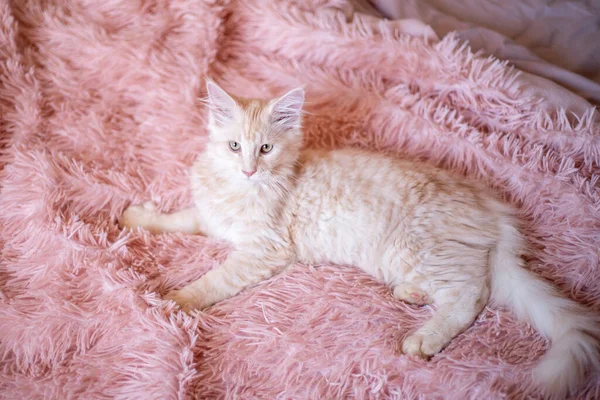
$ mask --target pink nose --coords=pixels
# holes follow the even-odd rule
[[[244,171],[244,170],[242,171],[246,176],[251,177],[255,172],[256,174],[256,169],[252,171]]]

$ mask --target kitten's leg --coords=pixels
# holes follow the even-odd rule
[[[264,248],[258,252],[263,254],[238,250],[233,251],[221,266],[209,271],[199,279],[178,290],[173,290],[162,297],[166,300],[172,300],[181,306],[184,311],[188,312],[194,309],[201,309],[236,295],[245,288],[265,280],[279,273],[291,263],[291,256],[284,250],[264,252]]]
[[[402,353],[424,357],[433,355],[442,350],[451,340],[470,326],[479,314],[489,299],[489,290],[483,284],[472,282],[468,285],[450,290],[441,289],[434,296],[434,302],[439,306],[431,319],[415,332],[406,338],[402,345]]]
[[[197,211],[194,207],[170,214],[162,214],[157,211],[153,203],[148,202],[142,205],[129,206],[123,213],[119,219],[119,225],[123,227],[135,228],[136,227],[141,227],[153,233],[172,232],[180,232],[190,234],[196,234],[201,232]]]
[[[404,301],[411,304],[422,305],[430,304],[432,300],[428,294],[418,286],[412,283],[404,282],[394,287],[393,294],[397,299]]]

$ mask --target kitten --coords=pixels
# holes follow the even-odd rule
[[[551,287],[522,268],[523,240],[516,227],[515,210],[497,200],[483,188],[428,166],[366,151],[349,149],[330,151],[302,150],[301,112],[305,91],[296,89],[273,101],[234,99],[213,82],[207,82],[210,141],[190,171],[195,207],[172,214],[159,214],[151,204],[129,207],[120,218],[121,226],[145,228],[153,232],[180,232],[210,235],[232,242],[235,248],[224,263],[182,289],[172,291],[163,298],[173,300],[186,311],[203,308],[235,295],[245,288],[269,278],[296,262],[311,263],[328,262],[355,265],[389,285],[397,299],[420,305],[433,303],[438,307],[430,320],[405,339],[401,350],[408,355],[430,356],[439,352],[456,336],[470,326],[489,300],[512,307],[518,316],[530,322],[554,343],[535,371],[537,381],[550,393],[561,395],[574,388],[582,378],[585,365],[598,362],[597,338],[600,332],[595,320],[574,302],[557,296]]]

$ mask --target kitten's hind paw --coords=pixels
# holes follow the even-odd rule
[[[407,302],[411,304],[415,304],[421,306],[432,303],[427,293],[417,286],[409,283],[401,283],[394,288],[393,295],[398,299]]]
[[[425,335],[414,333],[406,338],[402,344],[402,352],[407,355],[414,355],[423,358],[427,358],[440,352],[446,343],[442,339],[439,335],[433,334],[425,334]]]

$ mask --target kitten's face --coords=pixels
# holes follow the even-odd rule
[[[226,174],[229,179],[242,185],[253,184],[271,184],[289,174],[297,160],[302,143],[301,126],[301,109],[304,97],[303,89],[296,89],[279,98],[269,102],[257,100],[235,100],[211,81],[207,86],[209,95],[210,117],[209,126],[210,134],[210,142],[206,149],[220,171]]]

